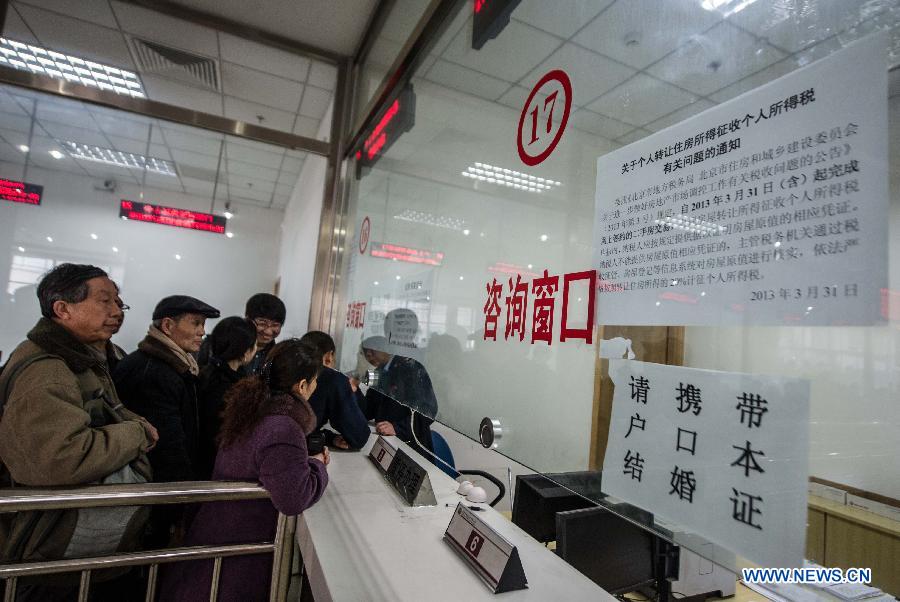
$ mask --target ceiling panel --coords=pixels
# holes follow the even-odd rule
[[[529,85],[535,85],[545,73],[553,69],[563,69],[577,85],[573,85],[573,105],[583,107],[635,74],[635,70],[598,54],[570,43],[566,43],[530,73],[526,80]]]
[[[521,111],[530,93],[530,90],[521,86],[516,85],[509,88],[497,101],[501,104]]]
[[[24,165],[25,156],[16,149],[7,144],[0,144],[0,177],[11,178],[18,178],[22,177],[20,165]]]
[[[716,104],[703,99],[699,99],[694,102],[675,111],[653,122],[644,125],[644,128],[654,132],[662,130],[700,113],[709,108],[716,106]]]
[[[178,4],[219,16],[260,29],[346,55],[351,55],[362,36],[366,25],[378,0],[295,0],[288,2],[281,0],[255,0],[251,10],[246,0],[176,0]]]
[[[189,166],[209,171],[214,175],[216,170],[219,165],[219,161],[218,156],[209,155],[172,148],[170,152],[173,161],[179,166]]]
[[[114,16],[107,0],[23,0],[17,4],[29,5],[42,8],[113,29],[118,27]]]
[[[140,171],[103,163],[72,159],[70,160],[76,163],[90,176],[99,179],[112,179],[136,184],[140,183],[141,172]]]
[[[618,139],[621,144],[626,145],[641,139],[651,134],[651,132],[642,128],[637,128],[628,134]]]
[[[501,36],[488,42],[483,48],[486,52],[473,50],[471,46],[471,32],[468,27],[461,30],[443,54],[444,58],[477,71],[511,82],[516,82],[523,77],[560,45],[561,41],[557,38],[523,23],[512,20],[504,30]],[[528,40],[527,44],[523,44],[521,40]]]
[[[293,133],[299,135],[309,137],[316,137],[319,127],[319,121],[309,117],[298,116],[293,128]]]
[[[289,112],[296,112],[301,100],[304,85],[296,82],[231,63],[225,62],[221,65],[223,90],[225,94],[238,98],[255,102]]]
[[[295,174],[299,174],[302,168],[304,161],[302,158],[296,158],[285,156],[282,164],[281,169],[283,173]]]
[[[579,109],[572,112],[570,119],[570,123],[577,128],[613,140],[622,136],[634,130],[634,126],[585,109]]]
[[[337,67],[318,61],[312,61],[308,77],[308,83],[317,87],[332,91],[336,88]]]
[[[523,0],[519,6],[513,11],[512,17],[535,27],[564,38],[569,38],[606,8],[612,4],[614,0],[566,0],[559,2],[547,2],[547,0]]]
[[[272,167],[264,167],[232,159],[230,155],[227,164],[227,169],[229,174],[243,178],[249,178],[274,183],[278,180],[280,162],[274,163]]]
[[[495,100],[509,88],[510,83],[499,79],[444,60],[438,60],[428,73],[428,79],[440,85],[478,96],[488,100]]]
[[[214,182],[210,181],[181,176],[181,181],[187,193],[197,195],[203,197],[212,197],[214,186]]]
[[[299,178],[298,174],[282,171],[277,181],[277,188],[286,188],[292,190],[298,179]]]
[[[27,116],[4,113],[0,113],[0,128],[7,130],[11,130],[21,132],[27,134],[31,128],[31,118]]]
[[[226,153],[229,160],[235,160],[260,166],[278,169],[280,165],[285,150],[271,146],[246,140],[240,140],[230,136],[226,145]]]
[[[630,0],[617,2],[573,38],[574,42],[636,68],[644,68],[672,51],[691,37],[706,30],[720,19],[719,13],[703,10],[697,0]],[[631,45],[625,40],[632,40]]]
[[[27,5],[17,5],[17,9],[28,26],[36,35],[42,46],[106,64],[134,71],[135,67],[122,35],[117,31]]]
[[[262,45],[224,33],[219,33],[221,58],[226,61],[265,72],[302,83],[306,81],[310,67],[310,60],[295,54]]]
[[[222,100],[221,95],[215,92],[186,85],[156,75],[140,74],[149,99],[216,115],[222,115]]]
[[[225,116],[229,118],[247,122],[255,125],[287,131],[291,131],[294,122],[295,114],[259,104],[231,97],[225,95]]]
[[[10,39],[31,44],[39,45],[40,43],[19,15],[13,4],[10,4],[6,14],[6,19],[3,29],[3,36]]]
[[[95,127],[99,126],[100,130],[107,134],[113,134],[121,137],[130,138],[134,140],[146,142],[148,138],[150,124],[149,120],[138,118],[131,118],[124,115],[116,115],[105,112],[100,113],[93,113],[93,120]]]
[[[247,202],[262,207],[283,206],[295,182],[307,154],[237,137],[223,135],[196,128],[129,114],[68,99],[30,93],[11,95],[12,88],[0,86],[0,97],[14,113],[0,112],[0,161],[6,160],[7,165],[23,164],[26,157],[31,165],[52,170],[76,173],[97,179],[112,179],[145,185],[149,188],[190,193],[203,198],[212,197],[214,182],[218,179],[217,197],[224,201]],[[100,162],[76,159],[67,154],[58,160],[49,155],[49,150],[62,150],[56,139],[65,140],[175,161],[179,176],[167,176]],[[17,107],[20,102],[31,103],[32,99],[37,99],[35,131],[27,156],[16,148],[28,142],[27,130],[32,119]],[[293,172],[284,172],[282,181],[282,163]],[[149,150],[147,136],[152,133]],[[157,195],[159,203],[166,197]]]
[[[586,108],[633,125],[640,125],[659,118],[697,99],[696,97],[671,85],[642,74],[639,74],[598,99]]]
[[[1,146],[8,146],[11,148],[15,148],[17,153],[21,154],[24,161],[24,154],[17,147],[20,145],[28,145],[29,141],[28,133],[4,128],[0,129],[0,136],[7,144]],[[0,117],[0,123],[4,123],[5,119],[1,114]]]
[[[729,20],[761,37],[768,39],[771,43],[789,52],[795,52],[833,34],[852,27],[886,9],[890,2],[873,2],[869,0],[834,0],[836,1],[804,2],[753,2],[742,10],[730,16]]]
[[[99,146],[105,148],[109,148],[109,142],[108,138],[96,130],[96,127],[92,129],[70,126],[64,124],[46,121],[42,121],[40,126],[51,136],[61,141],[70,141]]]
[[[768,44],[726,22],[721,22],[704,34],[695,36],[680,48],[650,68],[648,73],[700,95],[705,95],[737,81],[782,59],[785,54]]]
[[[218,47],[217,36],[214,30],[203,27],[165,15],[159,12],[112,0],[112,6],[122,30],[141,38],[163,43],[187,51],[197,53],[210,57],[218,57]]]
[[[323,118],[331,102],[332,93],[326,90],[317,88],[311,86],[307,86],[300,106],[300,114],[304,116],[313,118],[319,121]]]
[[[776,79],[797,68],[793,58],[788,58],[766,68],[756,73],[718,91],[710,96],[715,102],[723,102]]]

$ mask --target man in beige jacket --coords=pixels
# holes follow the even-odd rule
[[[125,409],[119,400],[109,371],[107,358],[116,351],[109,340],[121,325],[124,307],[116,286],[102,269],[90,265],[61,264],[44,276],[37,291],[43,316],[13,353],[0,376],[0,453],[2,486],[27,488],[68,486],[101,483],[133,483],[150,481],[151,474],[146,454],[159,439],[155,428],[143,418]],[[146,512],[133,508],[31,512],[0,515],[0,562],[55,559],[111,553],[134,547],[146,519]],[[47,578],[28,585],[23,582],[18,599],[52,600],[67,594]]]

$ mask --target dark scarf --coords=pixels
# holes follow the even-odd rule
[[[316,429],[317,419],[315,414],[308,402],[302,399],[286,393],[275,393],[272,400],[273,404],[272,414],[289,416],[300,426],[306,436]]]
[[[27,335],[27,338],[47,353],[60,357],[72,372],[78,374],[92,368],[104,368],[104,362],[102,358],[90,348],[76,339],[75,336],[58,323],[43,316]],[[107,355],[111,354],[111,344],[108,340],[106,344]]]

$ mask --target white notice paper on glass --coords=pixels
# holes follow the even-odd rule
[[[801,379],[703,370],[625,360],[610,360],[609,372],[615,387],[609,436],[603,469],[603,491],[655,514],[765,567],[802,567],[805,546],[808,466],[809,382]]]
[[[882,296],[887,285],[888,147],[886,36],[876,34],[828,57],[598,159],[593,259],[600,278],[596,321],[601,324],[656,325],[870,325],[881,320]]]

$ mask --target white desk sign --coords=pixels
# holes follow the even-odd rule
[[[516,548],[463,504],[459,503],[444,534],[444,539],[475,571],[494,593],[499,593],[527,588],[527,580]]]
[[[383,473],[387,472],[397,451],[380,435],[370,450],[369,455],[370,459],[378,466]]]
[[[809,381],[801,379],[703,370],[625,360],[610,360],[609,373],[615,387],[609,436],[603,467],[603,491],[637,506],[765,567],[801,567],[805,548],[808,465]]]
[[[870,325],[881,321],[881,294],[887,287],[888,183],[887,38],[879,33],[816,62],[598,159],[595,203],[594,262],[600,277],[597,305],[598,323],[637,325]]]

